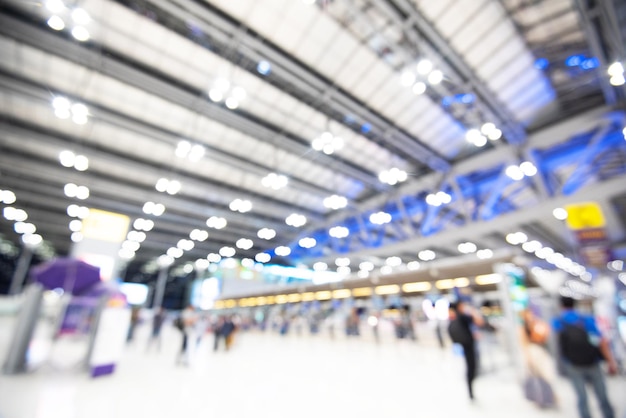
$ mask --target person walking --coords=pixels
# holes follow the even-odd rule
[[[615,374],[617,370],[617,365],[613,357],[607,340],[603,338],[597,327],[595,320],[592,316],[584,315],[575,310],[575,302],[573,298],[563,296],[560,300],[562,311],[561,315],[553,320],[553,329],[558,335],[559,349],[564,362],[567,373],[576,393],[578,410],[581,418],[591,418],[588,404],[585,383],[591,383],[600,406],[604,418],[614,418],[615,414],[612,406],[609,401],[604,378],[600,363],[603,359],[607,361],[609,374]]]
[[[161,331],[163,323],[166,317],[167,313],[165,309],[161,307],[157,309],[153,316],[152,321],[152,328],[151,335],[149,339],[147,344],[146,351],[150,349],[153,344],[156,344],[157,350],[158,352],[161,348]]]
[[[449,304],[449,313],[450,321],[448,329],[449,335],[453,342],[462,346],[466,367],[466,378],[470,399],[474,400],[473,383],[476,376],[477,366],[477,357],[476,344],[472,329],[473,324],[480,327],[484,324],[483,318],[474,311],[467,307],[463,301]]]
[[[194,307],[192,305],[188,305],[182,312],[180,315],[181,329],[183,335],[181,349],[176,363],[181,363],[185,365],[189,365],[190,353],[190,349],[189,342],[194,332],[194,328],[197,318]]]

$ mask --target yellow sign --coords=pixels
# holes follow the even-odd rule
[[[568,216],[566,221],[569,228],[573,230],[596,228],[600,228],[605,226],[605,220],[600,205],[592,202],[583,203],[565,206]]]
[[[126,236],[130,222],[129,217],[120,214],[94,209],[90,209],[88,217],[83,220],[82,228],[82,232],[85,238],[90,238],[103,241],[114,242],[123,242]]]

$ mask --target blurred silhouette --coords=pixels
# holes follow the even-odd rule
[[[161,307],[157,309],[153,316],[152,321],[152,325],[151,334],[147,346],[147,351],[151,346],[156,345],[158,352],[161,348],[161,331],[163,323],[167,314],[166,310]]]
[[[453,342],[462,346],[466,365],[466,377],[470,399],[474,400],[473,381],[476,377],[477,363],[477,356],[475,339],[471,329],[472,325],[482,326],[484,322],[480,315],[466,307],[464,302],[460,301],[456,303],[451,303],[449,307],[450,324],[448,330],[450,336]]]

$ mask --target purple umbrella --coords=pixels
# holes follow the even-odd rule
[[[34,282],[41,283],[45,288],[50,289],[61,288],[74,294],[78,294],[96,283],[100,282],[100,268],[92,265],[80,260],[71,258],[57,258],[34,267],[31,271],[31,276]]]

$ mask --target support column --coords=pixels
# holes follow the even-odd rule
[[[153,309],[158,310],[162,306],[163,302],[165,288],[167,281],[168,276],[169,266],[161,266],[159,272],[156,284],[154,297],[153,302]]]
[[[22,289],[24,282],[28,272],[33,253],[31,248],[27,245],[24,245],[21,253],[18,259],[17,265],[12,278],[10,287],[9,292],[10,295],[14,295],[20,293]]]

